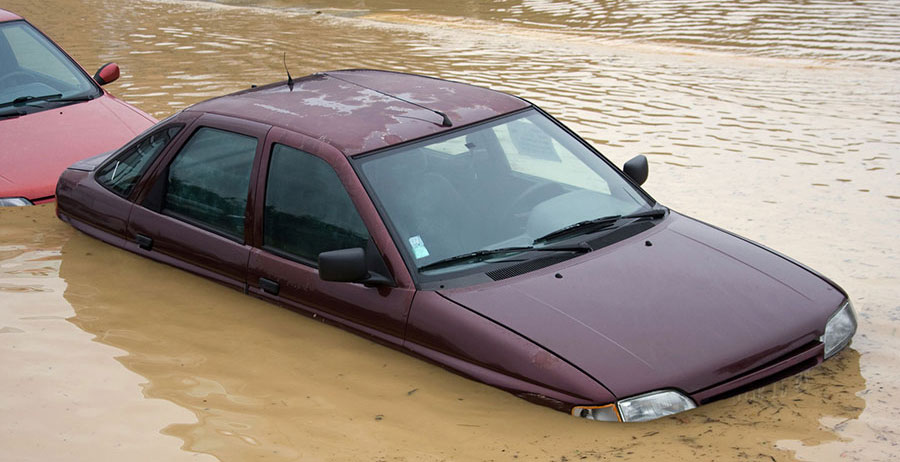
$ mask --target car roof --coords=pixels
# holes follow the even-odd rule
[[[282,82],[239,92],[199,103],[185,110],[219,114],[260,122],[305,134],[330,144],[348,156],[359,154],[471,124],[529,107],[531,103],[507,94],[466,84],[417,75],[375,70],[357,69],[317,73],[293,80],[293,88]],[[453,127],[442,126],[443,116],[433,111],[447,113]]]
[[[6,10],[0,9],[0,22],[4,22],[8,21],[19,20],[23,19],[23,18],[11,12]]]

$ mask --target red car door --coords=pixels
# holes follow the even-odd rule
[[[268,135],[255,197],[254,247],[251,251],[248,267],[248,289],[250,293],[301,312],[322,318],[389,343],[400,344],[403,339],[407,316],[415,289],[401,259],[366,193],[344,155],[331,146],[314,139],[275,127]],[[317,266],[318,253],[352,247],[369,248],[372,255],[382,258],[394,281],[392,286],[368,287],[362,284],[323,281],[319,278]]]
[[[246,288],[246,267],[250,250],[248,242],[253,200],[254,181],[257,176],[263,143],[270,126],[206,113],[188,127],[190,134],[183,143],[157,165],[132,211],[129,223],[129,235],[139,247],[138,252],[150,257],[205,276],[241,290]]]

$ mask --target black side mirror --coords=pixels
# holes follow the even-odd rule
[[[358,282],[366,278],[368,274],[364,249],[360,248],[349,248],[320,253],[318,258],[319,270],[319,276],[322,280],[340,282]]]
[[[645,155],[638,155],[626,162],[623,167],[623,172],[639,185],[642,185],[648,177],[649,171],[648,161]]]
[[[389,286],[395,286],[394,281],[387,276],[387,270],[374,245],[370,241],[369,245],[370,251],[368,252],[362,248],[349,248],[319,253],[318,259],[319,278],[325,281],[362,283],[368,286],[384,285]],[[374,256],[366,255],[374,252]],[[369,268],[376,267],[374,271]]]

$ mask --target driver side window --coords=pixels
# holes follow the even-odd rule
[[[319,253],[334,250],[357,247],[366,248],[369,233],[338,176],[328,163],[315,156],[277,143],[272,151],[266,189],[264,217],[264,248],[316,267]]]

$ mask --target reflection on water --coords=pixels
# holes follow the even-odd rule
[[[159,429],[176,422],[191,422],[193,416],[184,409],[166,401],[145,399],[140,388],[147,379],[123,368],[114,358],[129,352],[91,341],[93,334],[82,331],[66,320],[76,314],[63,297],[66,281],[59,277],[63,243],[76,233],[52,217],[52,205],[18,209],[0,208],[0,363],[3,378],[0,382],[0,444],[3,461],[36,461],[59,460],[62,456],[68,461],[135,460],[134,454],[141,454],[141,460],[214,460],[181,451],[178,440],[160,435]]]
[[[51,208],[39,208],[36,218],[10,220],[24,211],[0,212],[0,305],[11,297],[75,312],[74,323],[104,343],[128,352],[118,360],[148,380],[143,393],[192,411],[198,423],[176,416],[155,427],[185,440],[185,449],[234,461],[265,455],[272,459],[389,459],[398,453],[408,459],[554,459],[563,456],[650,458],[654,456],[711,459],[887,460],[900,438],[895,431],[900,378],[892,366],[900,359],[896,234],[900,220],[900,106],[897,58],[900,53],[899,3],[890,0],[778,2],[468,0],[460,2],[424,2],[413,0],[279,0],[206,2],[97,0],[8,1],[3,5],[28,17],[92,71],[106,61],[118,61],[124,74],[109,90],[160,118],[203,99],[284,78],[282,52],[294,76],[327,69],[369,67],[418,72],[509,91],[540,104],[588,139],[619,165],[636,154],[648,154],[652,173],[645,187],[664,204],[771,245],[834,278],[850,293],[860,313],[860,331],[851,350],[804,375],[661,422],[623,427],[577,421],[455,376],[408,357],[188,275],[105,246],[54,222]],[[40,256],[34,250],[58,252],[61,246],[65,301],[55,265],[21,265]],[[30,332],[4,310],[0,341]],[[43,354],[52,360],[53,337],[39,337],[48,342]],[[91,378],[83,382],[82,391],[95,389]],[[20,352],[4,351],[4,364]]]

